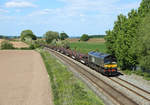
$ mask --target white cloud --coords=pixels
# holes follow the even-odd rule
[[[53,8],[50,8],[34,11],[28,15],[30,19],[31,18],[36,17],[40,17],[41,20],[37,22],[41,22],[43,24],[49,24],[54,22],[55,20],[56,24],[58,24],[62,23],[63,24],[70,23],[77,24],[74,22],[81,22],[78,24],[84,24],[84,23],[92,25],[95,24],[103,24],[104,22],[108,25],[105,26],[110,29],[111,25],[115,20],[118,14],[122,13],[126,15],[132,8],[136,8],[139,6],[139,2],[121,3],[120,0],[58,0],[65,3],[64,7],[57,8],[51,9]],[[47,19],[46,23],[45,20],[45,19]]]
[[[31,3],[32,2],[22,1],[9,1],[11,2],[6,2],[5,5],[7,8],[20,8],[31,7],[35,8],[33,7],[37,7],[38,6]]]
[[[57,15],[57,13],[61,10],[59,9],[45,9],[41,10],[35,11],[29,14],[29,16],[33,16],[42,15],[51,15],[49,14]]]
[[[4,9],[0,9],[0,13],[8,13],[9,11]]]
[[[133,2],[129,4],[122,5],[122,8],[126,9],[125,8],[131,9],[135,8],[134,9],[139,7],[141,2],[142,1],[137,1],[139,2]]]
[[[29,16],[44,15],[48,15],[61,18],[73,18],[80,17],[82,21],[86,19],[86,17],[81,16],[81,14],[87,16],[95,15],[94,16],[96,17],[98,15],[105,15],[109,16],[109,17],[113,15],[117,15],[121,13],[125,14],[131,10],[133,8],[137,8],[139,5],[139,1],[142,1],[140,0],[139,0],[135,2],[125,3],[125,4],[120,2],[122,1],[118,0],[58,0],[65,3],[65,6],[63,7],[52,9],[45,9],[32,12]]]

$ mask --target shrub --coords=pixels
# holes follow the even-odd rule
[[[51,31],[49,31],[45,33],[44,36],[47,43],[50,44],[55,38],[57,40],[59,37],[59,33],[57,32]]]
[[[35,49],[41,47],[40,42],[41,41],[35,41],[31,43],[29,47],[29,49]]]
[[[65,32],[61,32],[63,33],[60,33],[60,39],[63,40],[67,39],[69,37]]]
[[[88,41],[89,40],[89,36],[87,34],[83,34],[80,39],[82,41]]]
[[[1,49],[14,49],[13,44],[8,41],[3,41],[1,44]]]
[[[35,49],[34,44],[30,44],[29,49]]]

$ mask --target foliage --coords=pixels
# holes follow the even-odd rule
[[[140,17],[145,17],[147,14],[148,13],[150,12],[150,0],[142,0],[142,1],[139,8],[138,7],[138,12]]]
[[[90,90],[89,89],[85,84],[78,79],[74,77],[72,73],[67,70],[67,67],[66,67],[52,56],[47,52],[40,50],[40,52],[42,56],[47,69],[48,74],[50,75],[51,87],[53,92],[54,102],[55,105],[104,105],[102,101]]]
[[[135,51],[138,55],[138,60],[140,65],[143,69],[150,70],[150,11],[147,16],[143,19],[142,23],[139,28],[138,34],[139,38],[136,44],[137,47],[135,47]]]
[[[121,14],[118,17],[117,21],[115,22],[113,30],[110,30],[106,31],[107,36],[105,38],[106,42],[107,52],[116,56],[118,63],[121,68],[121,69],[125,70],[126,69],[135,69],[136,65],[139,63],[138,60],[138,55],[136,51],[135,50],[139,37],[137,33],[138,33],[139,27],[142,22],[143,19],[149,11],[150,9],[150,1],[148,0],[143,0],[138,10],[130,10],[132,11],[128,13],[128,17],[125,16]],[[142,49],[142,48],[143,47],[139,48]]]
[[[1,49],[14,49],[13,44],[8,41],[2,41],[1,45]]]
[[[135,74],[139,76],[143,77],[143,79],[150,81],[150,74],[148,72],[144,72],[141,70],[132,71],[130,70],[124,70],[123,73],[127,74],[125,75],[130,75]]]
[[[35,49],[34,44],[30,44],[29,49]]]
[[[117,58],[119,66],[123,69],[131,69],[132,65],[131,63],[133,63],[132,54],[130,54],[130,46],[132,43],[132,37],[133,31],[132,29],[132,33],[130,29],[129,31],[130,25],[131,24],[132,24],[128,18],[127,20],[127,17],[122,15],[122,14],[118,16],[118,21],[115,22],[115,25],[112,31],[110,31],[110,30],[106,32],[107,34],[106,39],[105,37],[106,41],[106,45],[108,50],[108,53],[115,55]]]
[[[70,48],[70,44],[69,41],[65,40],[61,41],[63,40],[58,40],[54,39],[51,43],[51,45],[60,47],[69,48]]]
[[[82,41],[88,41],[89,40],[89,36],[87,34],[83,34],[80,39]]]
[[[33,30],[24,30],[21,32],[20,39],[21,37],[21,41],[25,41],[25,38],[31,38],[32,40],[36,40],[37,38],[32,31]]]
[[[45,33],[44,36],[47,43],[50,44],[55,38],[57,40],[59,37],[59,33],[57,32],[51,31],[49,31]]]
[[[65,32],[60,33],[60,36],[59,36],[61,40],[64,40],[69,37]]]
[[[37,40],[35,41],[31,41],[33,42],[29,44],[29,46],[30,44],[29,49],[34,49],[42,47],[41,46],[41,44],[47,44],[42,40]]]
[[[65,40],[65,41],[62,42],[62,46],[65,48],[70,48],[70,42]]]
[[[105,52],[106,52],[106,47],[104,43],[95,43],[81,42],[73,42],[75,43],[70,43],[70,48],[72,49],[76,49],[78,51],[82,53],[87,53],[91,51]]]
[[[59,47],[70,48],[70,43],[68,41],[64,40],[65,41],[60,40],[56,41],[55,39],[52,44]]]
[[[89,38],[103,38],[107,35],[89,35]]]

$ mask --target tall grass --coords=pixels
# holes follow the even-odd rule
[[[78,51],[82,53],[87,53],[91,51],[105,52],[106,52],[106,48],[105,43],[95,43],[81,42],[73,42],[75,43],[70,43],[71,50],[72,49],[76,49]]]
[[[72,72],[69,72],[65,66],[48,53],[48,52],[40,50],[40,52],[42,56],[47,69],[47,71],[50,76],[51,85],[53,93],[54,100],[54,104],[57,105],[104,105],[102,101],[88,88],[85,84],[78,79],[73,76]]]

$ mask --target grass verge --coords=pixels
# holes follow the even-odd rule
[[[95,43],[81,42],[73,42],[75,43],[70,43],[71,50],[72,49],[76,49],[78,51],[82,53],[87,53],[91,51],[105,52],[106,52],[106,48],[105,43]]]
[[[42,50],[38,50],[43,58],[45,65],[47,69],[47,71],[50,77],[51,85],[53,93],[54,100],[54,104],[57,105],[104,105],[104,103],[81,81],[75,77],[73,76],[72,72],[68,71],[66,67],[60,62],[55,58],[52,56],[47,52]]]
[[[132,71],[130,70],[126,70],[122,72],[126,74],[127,75],[136,74],[136,75],[144,77],[142,78],[149,81],[150,81],[150,73],[144,72],[141,70]]]

